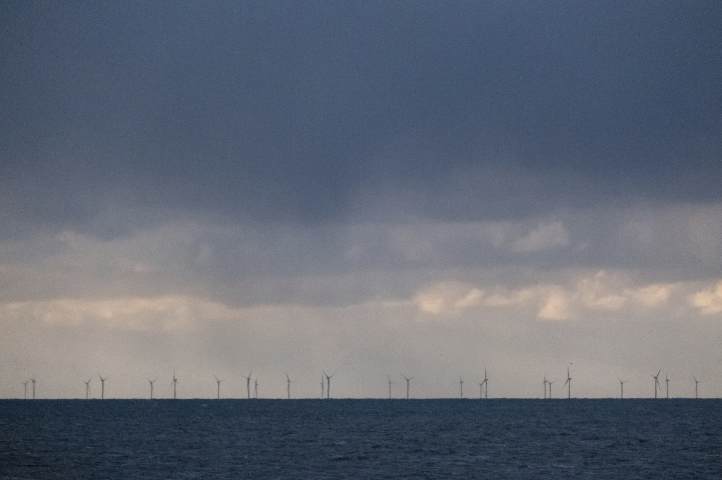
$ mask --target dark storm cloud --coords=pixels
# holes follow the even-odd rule
[[[83,228],[111,236],[128,226],[92,223],[109,203],[163,211],[171,215],[213,215],[250,220],[314,223],[360,215],[367,200],[376,198],[378,212],[394,194],[409,195],[403,212],[448,219],[522,217],[551,209],[632,199],[660,202],[720,200],[722,147],[722,9],[717,2],[384,2],[102,3],[6,2],[2,8],[0,116],[0,215],[8,231],[26,225]]]

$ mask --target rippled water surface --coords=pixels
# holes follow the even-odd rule
[[[0,405],[0,479],[79,478],[437,478],[722,478],[722,400],[216,400],[53,400],[43,401],[1,400]]]

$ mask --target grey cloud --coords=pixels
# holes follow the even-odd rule
[[[642,198],[653,202],[714,201],[719,198],[722,108],[718,86],[721,65],[717,2],[666,2],[653,8],[622,2],[576,5],[558,1],[541,4],[376,2],[321,4],[275,3],[86,4],[5,3],[2,65],[1,212],[4,223],[21,230],[31,225],[96,229],[93,220],[106,203],[159,209],[177,214],[220,215],[238,221],[320,223],[355,219],[359,193],[382,194],[406,189],[424,194],[425,201],[413,214],[448,219],[482,219],[527,215],[584,202],[595,204]],[[491,180],[461,188],[459,177],[470,171],[488,172]],[[503,181],[520,170],[527,173],[522,185]],[[96,232],[103,236],[123,233],[123,225]]]

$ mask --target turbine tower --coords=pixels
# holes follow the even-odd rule
[[[698,383],[699,383],[695,376],[693,376],[693,377],[695,384],[695,399],[698,399]]]
[[[178,380],[175,375],[175,371],[174,369],[172,384],[173,382],[173,398],[176,399],[176,386],[178,382]]]
[[[655,400],[657,397],[657,388],[659,385],[658,377],[661,372],[661,370],[660,368],[657,375],[652,375],[652,376],[654,379],[654,387],[655,391],[654,396]]]
[[[104,378],[98,374],[99,377],[101,381],[101,399],[104,399],[104,381],[106,381],[109,377]]]
[[[389,399],[393,398],[392,397],[392,382],[389,375],[387,374],[389,390]]]
[[[571,382],[572,378],[570,377],[569,368],[569,366],[567,370],[568,370],[567,379],[564,385],[566,386],[568,383],[568,399],[572,398],[571,397]]]
[[[464,383],[462,379],[460,377],[460,398],[463,399],[463,383]]]
[[[153,385],[156,380],[157,380],[157,376],[155,379],[151,381],[152,380],[148,379],[150,386],[150,398],[152,401],[153,397]]]
[[[34,401],[35,399],[35,385],[36,381],[33,377],[30,381],[32,382],[32,395]]]
[[[336,374],[334,374],[330,376],[326,374],[322,371],[327,380],[327,390],[326,388],[327,399],[331,398],[330,397],[330,379]]]
[[[618,377],[617,377],[620,383],[621,391],[621,397],[619,398],[623,399],[623,386],[626,381],[627,380],[623,381]]]
[[[669,399],[669,380],[667,376],[668,375],[665,375],[666,385],[666,399]]]
[[[255,399],[258,399],[258,382],[256,378],[254,381],[255,395]]]
[[[407,396],[406,398],[408,401],[409,397],[409,383],[412,378],[413,380],[413,377],[408,378],[403,375],[402,375],[405,380],[406,380],[407,386]]]
[[[544,391],[544,399],[547,399],[547,387],[548,379],[547,381],[545,374],[544,377],[543,381]]]
[[[324,397],[324,378],[322,374],[321,387],[321,399],[325,398]]]
[[[217,382],[217,399],[220,399],[220,385],[223,380],[219,380],[217,376],[214,375],[215,378]]]
[[[24,399],[27,399],[27,384],[28,384],[30,380],[25,381],[27,382],[23,382],[24,388]]]
[[[552,397],[552,384],[556,382],[556,380],[552,381],[547,380],[547,381],[549,388],[549,399],[553,398]]]
[[[290,388],[291,382],[290,378],[287,373],[288,372],[285,372],[287,377],[287,397],[290,401],[291,396],[290,393]]]
[[[485,375],[484,379],[482,383],[484,386],[485,399],[488,399],[488,385],[487,370],[485,367]]]
[[[247,389],[248,399],[250,399],[250,382],[252,371],[251,371],[247,377],[242,377],[247,379]]]
[[[88,381],[84,381],[84,382],[86,385],[86,400],[89,399],[89,384],[93,377],[90,377]]]

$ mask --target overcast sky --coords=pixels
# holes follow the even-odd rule
[[[319,397],[322,371],[335,375],[331,394],[335,397],[387,397],[389,375],[395,398],[406,394],[402,375],[411,376],[412,397],[458,397],[460,377],[467,397],[477,397],[486,367],[490,397],[542,397],[545,374],[559,397],[569,368],[575,397],[618,397],[621,377],[628,397],[653,397],[656,372],[670,396],[693,397],[696,376],[701,397],[722,397],[722,4],[717,1],[547,1],[541,2],[321,1],[227,2],[3,2],[0,8],[0,398],[22,398],[26,380],[35,377],[37,398],[80,398],[91,376],[91,396],[100,396],[98,373],[107,378],[106,397],[141,398],[149,394],[148,378],[158,377],[156,396],[169,397],[174,369],[180,398],[215,397],[217,374],[223,397],[246,397],[246,375],[259,382],[259,398],[285,398],[287,371],[294,397]]]

